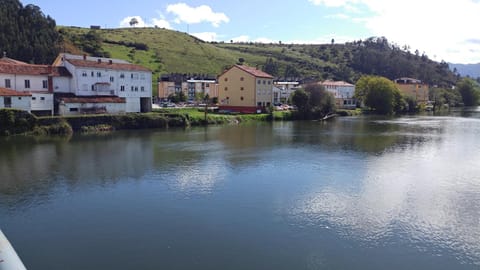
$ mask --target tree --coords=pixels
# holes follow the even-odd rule
[[[293,93],[291,98],[293,105],[295,105],[302,114],[306,114],[310,109],[309,100],[309,96],[305,90],[301,89],[300,89],[298,90],[297,90]]]
[[[399,90],[393,82],[386,78],[378,76],[362,76],[356,84],[355,97],[366,105],[380,114],[392,114],[403,110],[405,102]]]
[[[60,37],[56,27],[55,20],[48,16],[45,16],[38,6],[32,5],[23,6],[19,0],[0,0],[1,7],[0,12],[0,53],[6,52],[8,57],[16,59],[21,61],[38,64],[50,64],[57,56],[60,50]]]
[[[463,102],[465,106],[476,106],[479,104],[480,98],[480,90],[476,82],[471,79],[467,78],[464,78],[460,80],[460,81],[457,85],[458,90],[460,93],[462,97]]]
[[[135,27],[139,22],[137,18],[133,17],[130,21],[129,23],[131,27],[132,26]]]

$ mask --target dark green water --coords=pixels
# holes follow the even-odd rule
[[[29,269],[120,269],[480,269],[480,112],[473,112],[441,117],[422,116],[387,119],[365,118],[340,118],[328,123],[300,122],[218,127],[203,129],[117,133],[101,136],[81,136],[63,139],[0,138],[0,227],[8,237]]]

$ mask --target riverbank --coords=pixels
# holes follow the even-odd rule
[[[196,109],[180,109],[176,110],[160,109],[150,113],[136,113],[117,115],[88,115],[61,117],[60,116],[48,117],[37,117],[26,112],[12,109],[0,109],[0,136],[5,136],[22,134],[29,135],[66,135],[74,133],[85,133],[108,132],[118,130],[147,129],[184,128],[192,126],[227,124],[236,124],[253,121],[270,121],[293,120],[292,112],[275,112],[272,114],[257,114],[235,115],[217,114],[212,112],[208,112],[205,119],[205,113]]]

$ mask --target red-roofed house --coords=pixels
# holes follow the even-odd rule
[[[53,95],[55,88],[68,87],[70,75],[66,69],[54,67],[47,65],[37,65],[29,64],[9,58],[4,55],[0,60],[0,87],[17,91],[17,92],[26,93],[31,97],[30,107],[28,111],[38,115],[50,115],[54,114]]]
[[[218,78],[219,90],[219,106],[220,110],[225,110],[246,113],[255,113],[259,111],[263,111],[272,104],[273,96],[273,76],[255,68],[241,65],[235,65],[221,74]]]
[[[60,106],[66,106],[63,108],[59,108],[59,112],[65,114],[67,110],[71,114],[77,114],[89,111],[94,112],[103,110],[96,110],[99,103],[104,103],[109,100],[104,98],[122,98],[123,102],[111,102],[110,106],[106,106],[107,113],[138,112],[146,112],[151,111],[152,103],[152,72],[147,68],[117,59],[93,57],[82,55],[60,54],[55,61],[53,66],[58,67],[64,67],[72,74],[72,78],[69,89],[59,89],[56,93],[70,94],[83,100],[92,102],[84,102],[82,107],[69,104],[70,99],[59,98]]]
[[[0,87],[0,109],[7,108],[17,109],[26,111],[30,112],[31,110],[31,100],[32,94],[25,92],[21,92],[9,89],[3,88]]]

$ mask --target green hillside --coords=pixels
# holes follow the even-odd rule
[[[227,43],[208,43],[182,32],[156,28],[100,29],[96,30],[74,27],[58,27],[65,51],[76,53],[83,51],[95,56],[103,56],[124,59],[150,68],[154,73],[154,84],[160,74],[173,73],[218,75],[227,67],[239,62],[264,69],[279,79],[294,79],[311,80],[328,79],[343,80],[354,83],[363,74],[381,75],[391,79],[399,77],[414,77],[433,85],[450,86],[458,80],[458,75],[451,72],[445,62],[438,63],[431,60],[425,54],[413,53],[388,42],[385,38],[375,38],[343,44],[301,45],[293,44]]]

